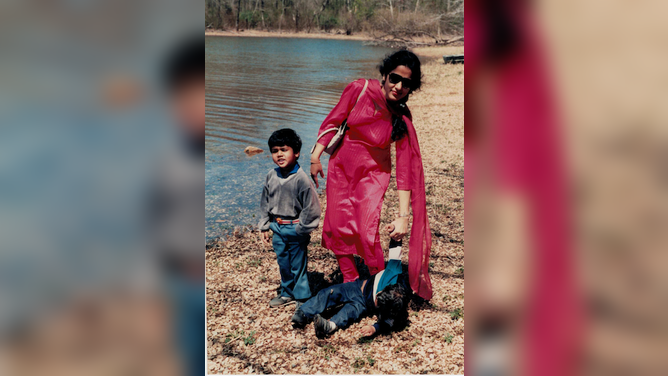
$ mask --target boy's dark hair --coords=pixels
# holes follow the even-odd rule
[[[302,143],[301,139],[297,133],[293,130],[289,128],[284,128],[273,132],[268,141],[268,145],[270,149],[276,146],[288,146],[292,148],[294,153],[300,153]]]
[[[404,286],[400,284],[392,284],[384,288],[377,296],[377,312],[378,320],[381,330],[400,330],[408,324],[408,295]]]
[[[413,53],[405,49],[401,49],[386,56],[378,67],[379,71],[383,78],[383,85],[388,74],[399,66],[405,66],[411,70],[411,77],[412,85],[408,94],[397,103],[397,106],[391,106],[400,113],[405,114],[409,114],[405,105],[409,98],[410,94],[420,89],[422,82],[421,64],[419,58]],[[391,139],[395,141],[399,140],[405,136],[408,132],[406,124],[402,117],[392,114],[392,128]]]
[[[205,68],[203,56],[205,55],[205,48],[204,37],[199,34],[182,41],[168,56],[163,69],[163,82],[169,92],[173,92],[179,89],[183,83],[196,79],[203,80],[205,77]]]

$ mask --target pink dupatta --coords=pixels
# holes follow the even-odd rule
[[[417,136],[410,113],[402,116],[407,126],[408,131],[407,135],[410,149],[410,172],[405,179],[397,173],[397,187],[401,190],[411,190],[411,205],[413,213],[413,222],[409,242],[409,280],[411,288],[417,295],[426,300],[430,300],[433,294],[429,273],[429,260],[431,248],[431,232],[426,207],[426,199],[423,164]],[[393,109],[388,106],[391,112],[397,114]]]

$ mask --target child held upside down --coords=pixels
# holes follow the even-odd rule
[[[334,285],[322,290],[316,295],[297,308],[292,318],[293,327],[302,328],[313,319],[316,336],[321,339],[330,335],[339,328],[345,328],[366,315],[376,314],[378,318],[377,323],[363,327],[361,331],[362,335],[369,336],[377,332],[385,332],[402,328],[407,322],[408,289],[402,275],[401,258],[401,241],[390,240],[389,259],[384,270],[372,276],[366,280],[360,280]],[[342,305],[339,311],[329,320],[324,319],[320,314],[329,308],[335,307]]]

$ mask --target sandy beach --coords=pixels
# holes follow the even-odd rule
[[[444,65],[441,55],[463,53],[464,46],[417,48],[413,49],[423,60],[424,83],[421,91],[414,94],[408,102],[420,142],[425,172],[428,211],[432,235],[430,270],[434,294],[430,303],[412,303],[409,311],[411,324],[403,331],[370,339],[361,339],[360,328],[375,321],[373,317],[364,319],[345,330],[339,330],[329,339],[319,340],[315,337],[312,323],[302,330],[294,329],[289,324],[295,305],[270,310],[268,303],[275,294],[281,280],[272,246],[261,245],[257,233],[241,229],[224,241],[212,241],[206,246],[207,331],[208,373],[272,373],[276,374],[353,373],[409,373],[464,374],[464,65]],[[312,233],[309,248],[309,279],[314,293],[331,284],[341,282],[342,278],[334,254],[320,246],[321,233],[320,229]],[[385,199],[381,217],[381,228],[392,221],[399,209],[394,175]],[[388,233],[381,232],[381,243],[386,246],[389,241]],[[326,200],[323,194],[320,199],[324,214]],[[409,259],[405,250],[402,261],[406,265]]]

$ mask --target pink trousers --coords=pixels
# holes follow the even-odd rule
[[[355,259],[353,254],[346,255],[336,255],[337,260],[344,278],[343,282],[345,283],[354,281],[359,278],[359,274],[356,267]]]

